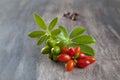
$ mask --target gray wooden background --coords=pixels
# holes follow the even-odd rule
[[[120,0],[0,0],[0,80],[120,80]],[[27,33],[31,31],[31,30],[38,29],[33,20],[33,16],[32,16],[34,12],[38,12],[42,17],[44,17],[47,22],[54,17],[58,16],[59,20],[59,24],[66,26],[69,31],[75,26],[79,25],[84,26],[87,28],[87,33],[95,37],[97,43],[91,46],[95,47],[94,48],[96,53],[97,62],[84,69],[80,69],[76,68],[73,71],[69,72],[65,72],[64,68],[64,64],[59,63],[55,63],[48,59],[46,55],[41,55],[39,52],[41,48],[41,47],[34,45],[36,44],[36,40],[32,39],[27,36]],[[79,13],[79,20],[75,22],[70,20],[63,17],[62,16],[65,11],[75,11]]]

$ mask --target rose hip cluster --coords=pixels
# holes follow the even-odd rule
[[[79,68],[84,68],[91,64],[95,62],[97,60],[92,56],[88,56],[84,54],[84,53],[80,51],[80,46],[72,47],[67,48],[66,46],[63,46],[59,49],[61,49],[60,53],[57,57],[59,61],[64,62],[65,62],[65,67],[66,71],[70,71],[75,67],[73,66],[77,66]]]
[[[93,56],[89,56],[85,54],[85,53],[80,50],[80,46],[70,47],[66,47],[64,44],[66,43],[62,40],[57,42],[56,41],[52,39],[48,39],[46,42],[45,48],[44,46],[41,50],[42,55],[43,54],[48,54],[50,59],[56,62],[61,61],[59,62],[63,62],[65,63],[65,67],[66,71],[71,71],[74,67],[75,66],[79,68],[84,68],[91,64],[95,62],[96,60]]]

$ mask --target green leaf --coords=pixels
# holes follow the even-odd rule
[[[53,19],[49,24],[48,29],[51,31],[55,26],[57,24],[58,18],[57,17]]]
[[[40,16],[36,13],[34,13],[34,18],[35,22],[41,29],[46,30],[47,27],[46,26],[45,22],[42,18],[41,16]]]
[[[47,36],[48,35],[44,35],[42,36],[41,36],[37,43],[37,45],[41,45],[45,40],[46,42]]]
[[[70,38],[73,38],[78,36],[83,33],[86,29],[83,27],[75,27],[70,34]]]
[[[81,51],[85,53],[87,55],[94,56],[95,54],[93,48],[87,45],[80,45],[80,47]]]
[[[64,28],[66,27],[60,26],[59,27],[59,28],[62,32],[67,39],[68,37],[68,31]]]
[[[34,38],[38,38],[45,34],[45,32],[44,31],[40,31],[39,29],[39,31],[37,30],[35,31],[33,31],[28,34],[29,37]]]
[[[60,29],[55,29],[51,31],[52,36],[56,36],[57,35],[61,32]]]
[[[95,43],[96,42],[94,38],[92,36],[86,35],[82,35],[77,37],[76,37],[72,39],[72,41],[78,44],[88,44]]]
[[[67,45],[68,47],[73,46],[74,47],[80,45],[74,42],[72,42]]]

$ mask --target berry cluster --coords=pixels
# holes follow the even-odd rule
[[[59,62],[64,62],[66,63],[65,66],[66,71],[70,71],[75,67],[73,66],[77,66],[79,68],[84,68],[91,64],[95,62],[96,60],[93,56],[89,56],[80,51],[80,46],[70,47],[69,48],[64,45],[65,44],[64,41],[60,41],[56,42],[56,41],[52,39],[48,39],[46,42],[46,46],[41,49],[41,53],[44,54],[49,54],[49,58],[54,61],[56,62],[61,61]]]
[[[75,67],[73,66],[77,66],[79,68],[84,68],[88,66],[88,65],[93,63],[97,60],[92,56],[88,56],[84,54],[84,53],[80,51],[80,46],[71,47],[67,48],[68,47],[64,46],[62,48],[61,46],[61,51],[60,55],[57,56],[59,57],[57,57],[59,61],[64,62],[66,62],[65,67],[66,71],[70,71]]]

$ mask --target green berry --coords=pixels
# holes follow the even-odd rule
[[[56,44],[55,40],[51,39],[49,39],[46,41],[47,42],[45,43],[51,47],[55,46]]]
[[[54,53],[52,54],[58,55],[60,52],[60,47],[59,46],[55,46],[51,49],[51,53]]]
[[[57,42],[57,45],[61,47],[62,46],[66,45],[66,42],[63,40],[61,40]]]
[[[53,55],[53,61],[57,62],[58,61],[57,56],[58,55]]]
[[[52,59],[53,58],[53,54],[51,53],[49,53],[49,58]]]
[[[46,54],[50,53],[51,50],[49,46],[46,46],[42,48],[41,51],[42,54]]]

